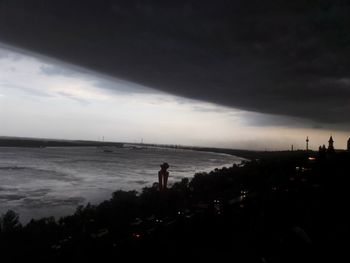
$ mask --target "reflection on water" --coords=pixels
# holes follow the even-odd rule
[[[57,216],[74,212],[77,205],[89,202],[96,203],[109,198],[112,192],[119,189],[126,190],[140,190],[144,187],[152,185],[157,179],[157,173],[161,163],[166,162],[170,164],[169,172],[170,172],[169,184],[184,177],[192,177],[196,172],[209,171],[217,167],[230,166],[234,163],[239,163],[240,159],[230,155],[174,149],[134,149],[116,148],[107,152],[95,147],[53,147],[51,148],[0,148],[0,213],[4,213],[8,209],[12,209],[21,214],[22,221],[26,221],[32,217],[39,217],[52,215]]]

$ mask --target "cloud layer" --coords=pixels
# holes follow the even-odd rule
[[[350,43],[350,3],[340,0],[287,1],[277,0],[240,0],[230,1],[224,0],[208,1],[180,0],[176,1],[138,0],[113,1],[105,0],[49,1],[0,0],[0,41],[19,46],[113,76],[178,95],[251,111],[305,118],[320,123],[339,125],[349,125],[350,103],[349,47]]]

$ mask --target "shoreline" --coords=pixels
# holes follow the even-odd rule
[[[168,144],[155,144],[141,143],[119,142],[108,142],[85,140],[68,140],[58,139],[36,138],[14,137],[0,136],[0,147],[15,147],[34,148],[67,147],[106,147],[129,148],[131,145],[133,149],[152,148],[178,149],[225,154],[245,159],[244,161],[249,161],[259,159],[264,159],[286,157],[292,155],[296,155],[306,151],[303,150],[293,150],[295,151],[287,150],[271,151],[253,150],[239,149],[223,148],[209,147],[191,146]],[[310,150],[309,153],[314,154],[317,152]]]

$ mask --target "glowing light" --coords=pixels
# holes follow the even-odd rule
[[[139,239],[141,236],[141,234],[137,233],[133,233],[132,235],[135,239]]]

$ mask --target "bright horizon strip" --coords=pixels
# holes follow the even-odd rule
[[[303,127],[304,126],[293,127],[293,122],[289,125],[259,124],[259,118],[273,118],[271,115],[249,112],[167,94],[135,83],[109,77],[21,50],[2,45],[0,46],[0,136],[9,136],[89,140],[101,140],[103,136],[107,141],[137,142],[167,144],[265,150],[289,150],[293,144],[294,149],[305,149],[305,138],[309,136],[309,148],[317,150],[319,145],[327,145],[330,134],[333,134],[336,149],[345,149],[350,132]]]

